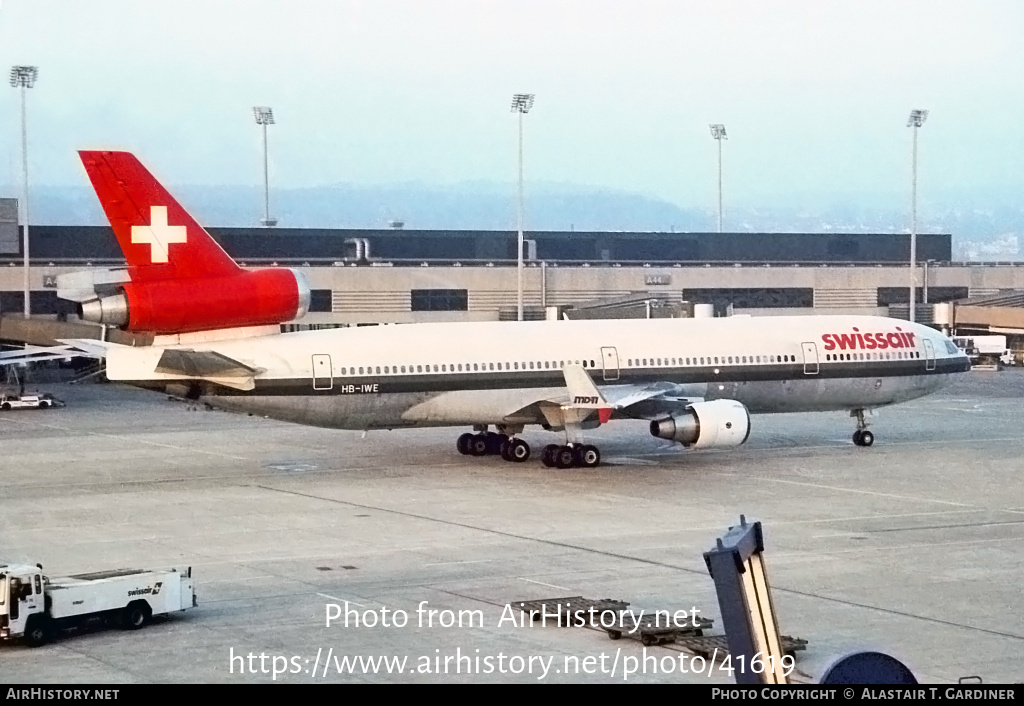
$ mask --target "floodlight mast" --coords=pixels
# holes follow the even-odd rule
[[[267,143],[267,126],[275,123],[273,113],[271,107],[258,106],[253,108],[254,116],[257,124],[262,126],[263,139],[264,167],[265,207],[265,217],[261,220],[261,224],[266,227],[276,226],[277,220],[270,217],[269,202],[268,150]]]
[[[727,139],[725,127],[723,124],[710,124],[711,136],[717,141],[718,145],[718,232],[723,233],[723,212],[722,179],[722,140]]]
[[[517,266],[517,321],[524,321],[523,286],[523,251],[524,247],[523,214],[524,207],[523,198],[523,115],[529,112],[534,102],[535,94],[513,94],[511,106],[511,112],[518,112],[518,129],[519,133],[518,148],[518,213]]]
[[[32,88],[38,76],[38,70],[36,66],[16,65],[11,67],[10,76],[10,86],[21,89],[21,126],[23,186],[21,204],[21,217],[23,232],[24,307],[24,318],[29,319],[31,314],[30,293],[29,234],[28,166],[27,149],[26,90]]]
[[[916,319],[916,279],[917,211],[917,174],[918,130],[928,117],[928,110],[915,109],[911,112],[906,126],[913,128],[912,147],[912,175],[910,261],[909,320],[913,323]]]

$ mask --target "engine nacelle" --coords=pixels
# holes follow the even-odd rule
[[[302,272],[282,268],[245,271],[228,277],[175,279],[123,283],[118,293],[79,304],[80,319],[97,323],[117,326],[126,331],[162,334],[179,333],[283,323],[304,316],[310,304],[310,289]]]
[[[679,442],[688,447],[698,448],[729,447],[739,446],[745,442],[749,436],[750,424],[749,412],[743,404],[734,400],[716,400],[694,403],[681,414],[671,416],[666,419],[651,421],[650,430],[653,436]]]

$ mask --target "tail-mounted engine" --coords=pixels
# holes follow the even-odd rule
[[[79,315],[83,320],[115,326],[131,332],[178,333],[283,323],[304,316],[309,307],[310,289],[302,272],[282,268],[245,271],[226,277],[192,278],[134,282],[123,282],[118,293],[80,302]]]
[[[651,434],[656,437],[676,441],[688,447],[698,448],[731,447],[742,445],[749,437],[750,425],[749,412],[743,404],[734,400],[715,400],[694,403],[683,412],[661,420],[655,420],[650,423]]]

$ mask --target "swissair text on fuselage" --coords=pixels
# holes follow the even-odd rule
[[[896,327],[896,332],[871,332],[861,333],[858,328],[852,326],[852,333],[829,333],[821,336],[825,350],[829,351],[837,349],[844,350],[902,349],[902,348],[915,348],[915,334],[902,331],[901,327]]]

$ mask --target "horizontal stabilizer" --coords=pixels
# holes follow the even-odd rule
[[[62,343],[77,350],[81,351],[84,357],[105,358],[108,350],[117,347],[122,347],[124,345],[96,339],[57,339]]]
[[[257,373],[255,369],[229,357],[214,351],[201,351],[174,349],[168,349],[163,352],[156,368],[156,372],[160,373],[202,378],[251,378]]]

